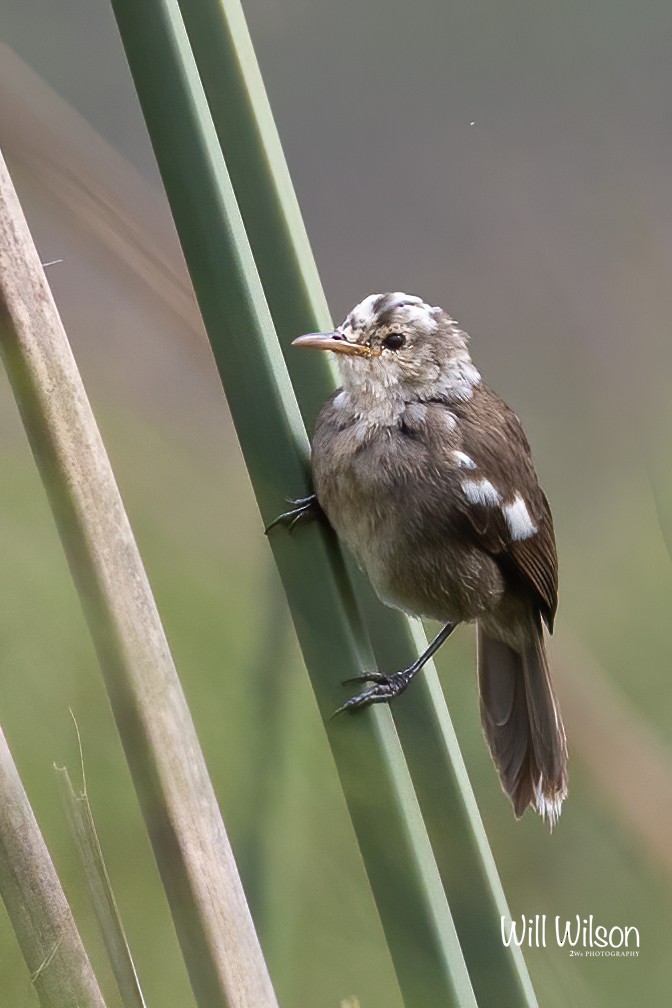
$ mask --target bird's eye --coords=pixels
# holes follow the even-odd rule
[[[406,338],[402,333],[396,332],[391,332],[382,342],[382,346],[387,349],[395,351],[401,348],[406,343]]]

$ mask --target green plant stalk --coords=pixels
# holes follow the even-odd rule
[[[286,352],[286,362],[304,419],[310,431],[321,404],[336,385],[334,373],[324,355],[304,354],[291,347],[291,340],[300,333],[331,329],[331,320],[245,20],[240,0],[187,0],[180,4],[188,34],[280,342]],[[391,707],[427,825],[478,1000],[504,1008],[533,1008],[537,1002],[520,948],[502,945],[499,920],[510,913],[436,672],[431,663],[402,700]],[[378,668],[389,671],[409,665],[428,643],[421,628],[402,615],[380,604],[359,572],[351,570],[352,582],[368,630]],[[287,486],[287,493],[298,495],[301,487]]]
[[[334,371],[325,354],[320,362],[289,348],[293,338],[301,333],[331,328],[330,315],[279,138],[241,6],[238,0],[185,0],[180,7],[234,189],[281,347],[286,351],[286,361],[307,429],[311,431],[322,403],[334,385]]]
[[[263,519],[270,523],[288,490],[308,486],[308,444],[197,71],[177,3],[166,0],[112,0],[115,13],[189,269]],[[358,718],[328,719],[344,694],[337,684],[344,676],[357,674],[372,661],[338,547],[329,531],[315,526],[293,542],[281,529],[271,540],[319,707],[327,721],[328,735],[407,1008],[443,1008],[476,1004],[441,882],[389,711],[373,708]]]
[[[73,917],[3,734],[0,729],[0,891],[42,1008],[105,1008],[105,1003],[75,924]]]
[[[244,829],[240,834],[238,861],[252,913],[266,951],[267,961],[277,989],[289,997],[301,990],[301,978],[296,966],[302,964],[301,899],[295,898],[303,876],[303,866],[313,841],[307,793],[310,784],[305,772],[306,760],[311,759],[314,735],[322,730],[318,724],[306,732],[304,721],[312,706],[303,689],[304,664],[296,656],[286,602],[273,558],[269,554],[265,559],[255,598],[263,623],[239,673],[253,692],[251,722],[263,726],[245,771],[247,802]]]
[[[84,778],[81,794],[76,794],[66,767],[55,767],[68,822],[79,853],[80,860],[105,946],[115,977],[124,1008],[147,1008],[111,885],[90,807]]]
[[[118,728],[150,836],[197,1001],[204,1008],[276,1008],[276,1002],[208,774],[150,588],[96,423],[37,253],[6,168],[0,156],[0,344],[6,369],[50,502],[98,656]]]

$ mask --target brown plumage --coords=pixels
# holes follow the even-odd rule
[[[555,823],[567,789],[565,734],[546,656],[542,622],[551,630],[557,606],[557,561],[551,512],[536,476],[527,440],[515,413],[483,384],[468,354],[466,335],[442,309],[430,307],[418,298],[398,293],[371,296],[357,306],[334,334],[304,337],[296,342],[333,350],[341,366],[343,385],[324,406],[317,423],[313,443],[313,474],[317,499],[340,538],[350,547],[382,600],[413,615],[435,618],[446,625],[441,640],[460,622],[476,621],[482,724],[502,785],[519,817],[529,805]],[[387,700],[403,690],[424,661],[423,655],[417,664],[397,675],[370,677],[374,684],[346,704],[347,709]]]

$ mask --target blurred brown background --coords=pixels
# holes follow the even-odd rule
[[[639,927],[639,959],[575,959],[554,946],[527,954],[541,1004],[553,1008],[671,1003],[672,745],[669,616],[672,597],[672,467],[669,460],[672,290],[672,63],[672,7],[663,2],[566,4],[454,2],[308,4],[300,0],[247,0],[246,15],[335,319],[369,292],[402,289],[445,305],[472,335],[473,355],[487,380],[521,413],[554,511],[561,559],[561,605],[554,650],[571,747],[571,797],[552,838],[537,820],[512,821],[479,733],[471,630],[464,629],[439,657],[444,686],[512,911]],[[199,324],[109,5],[78,0],[4,0],[0,79],[0,137],[43,259],[54,291],[111,456],[190,701],[282,1003],[297,1008],[334,1008],[355,993],[364,1008],[399,1008],[398,991],[212,361]],[[193,1003],[84,623],[5,377],[0,378],[0,658],[3,684],[0,718],[97,963],[102,961],[50,764],[78,762],[70,706],[82,734],[92,805],[149,1003],[180,1007]],[[0,919],[0,989],[11,1008],[36,1003],[4,912]]]

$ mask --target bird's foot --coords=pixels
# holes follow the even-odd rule
[[[414,675],[416,670],[406,669],[388,676],[377,672],[371,672],[346,680],[345,683],[358,682],[370,682],[374,684],[348,700],[333,713],[337,714],[345,711],[354,711],[372,704],[388,702],[395,697],[405,691]]]
[[[369,682],[374,684],[348,700],[339,708],[335,711],[333,716],[344,711],[353,711],[375,703],[387,702],[406,690],[412,679],[433,656],[456,627],[457,623],[447,623],[423,652],[412,665],[398,672],[388,675],[377,672],[366,673],[347,680],[344,683],[357,682]]]
[[[275,527],[279,525],[283,525],[287,526],[287,530],[291,532],[297,524],[320,517],[323,513],[318,501],[316,493],[314,493],[305,497],[296,499],[288,499],[288,503],[292,505],[291,509],[279,515],[266,527],[265,532],[267,534]]]

